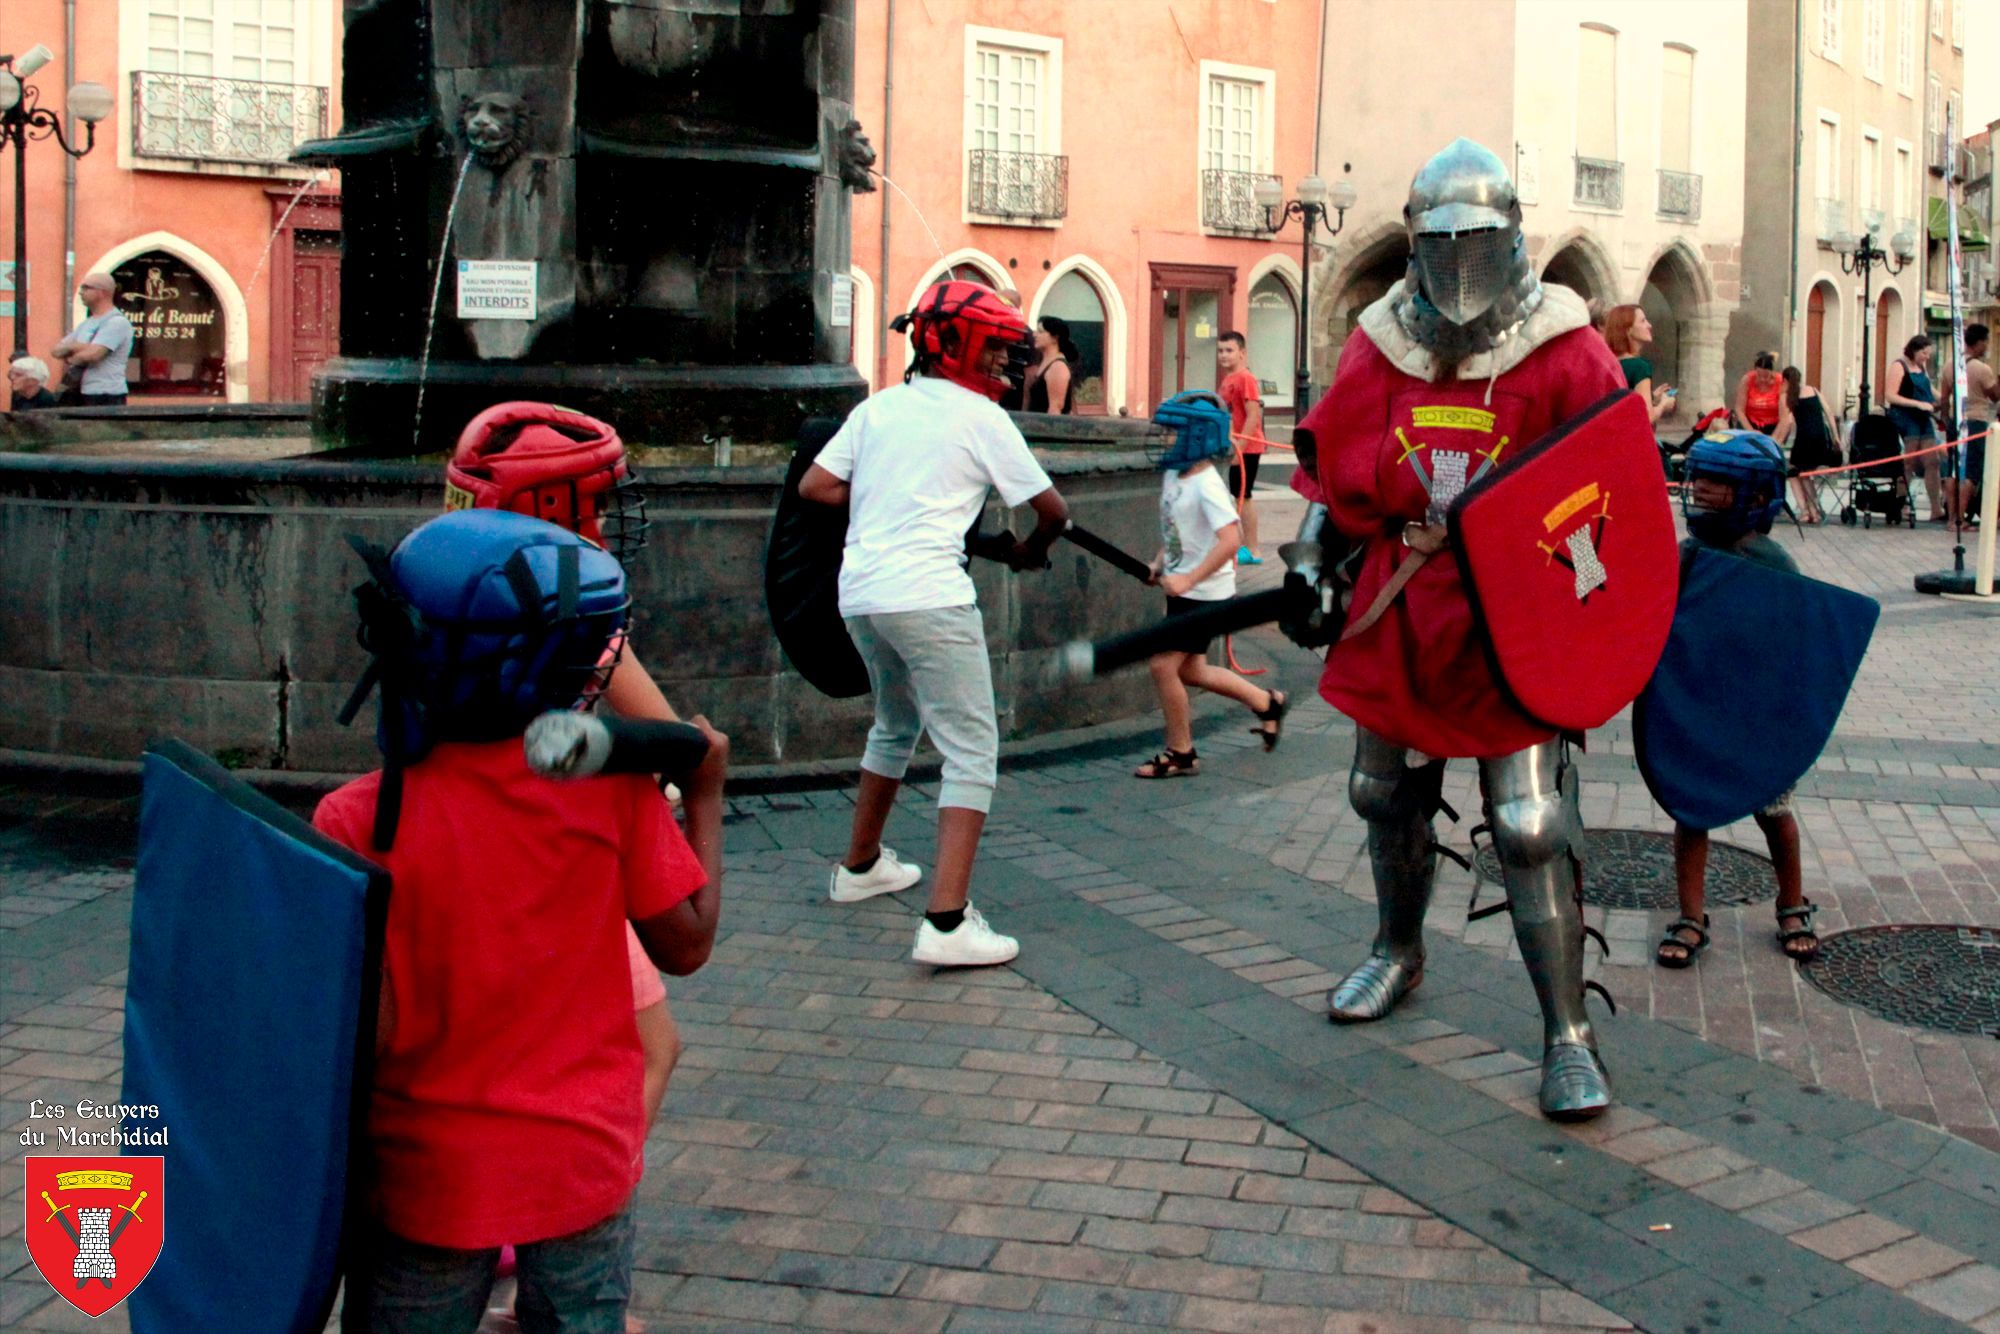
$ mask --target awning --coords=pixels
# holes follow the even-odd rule
[[[1988,248],[1989,241],[1975,214],[1961,204],[1958,210],[1959,243],[1962,251],[1982,250]],[[1928,200],[1928,232],[1932,240],[1948,241],[1948,216],[1946,210],[1946,200],[1932,195]]]

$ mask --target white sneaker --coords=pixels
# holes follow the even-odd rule
[[[917,883],[922,877],[921,866],[901,861],[893,850],[885,846],[880,849],[877,862],[864,873],[851,872],[843,865],[837,864],[830,876],[829,897],[835,903],[853,903],[881,894],[901,891]]]
[[[1015,938],[995,933],[977,909],[968,904],[963,922],[951,932],[938,931],[927,918],[919,922],[912,957],[914,962],[939,966],[985,966],[1005,963],[1017,957],[1020,946]]]

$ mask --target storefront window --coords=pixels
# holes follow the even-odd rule
[[[226,383],[225,334],[221,307],[210,285],[185,262],[166,252],[153,250],[128,260],[112,271],[118,285],[117,305],[134,326],[133,360],[127,373],[134,396],[225,397]]]
[[[1077,271],[1071,270],[1058,277],[1041,306],[1041,314],[1059,317],[1067,323],[1071,339],[1077,351],[1077,364],[1072,368],[1074,405],[1078,412],[1103,412],[1105,403],[1104,362],[1106,318],[1104,305],[1093,285]]]

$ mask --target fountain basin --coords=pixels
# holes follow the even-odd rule
[[[136,761],[149,739],[175,734],[240,768],[341,774],[375,767],[372,725],[341,728],[334,718],[363,667],[350,594],[362,571],[344,539],[351,532],[387,547],[442,507],[441,471],[431,463],[297,459],[257,462],[0,455],[0,543],[9,554],[9,595],[0,601],[0,749],[39,763]],[[763,547],[784,471],[770,467],[664,469],[645,478],[652,535],[634,569],[635,649],[682,712],[703,712],[731,736],[738,765],[790,765],[857,758],[871,713],[870,699],[832,701],[816,693],[787,664],[769,630],[762,598]],[[1136,716],[1156,707],[1144,672],[1076,686],[1058,684],[1050,670],[1062,643],[1134,629],[1159,615],[1159,595],[1068,544],[1057,545],[1051,570],[1023,576],[983,561],[972,567],[990,645],[1003,739],[1016,739]],[[1145,559],[1158,549],[1158,477],[1142,454],[1103,445],[1133,444],[1140,423],[1106,423],[1084,432],[1101,446],[1038,451],[1080,523]],[[994,509],[986,524],[1024,530],[1030,519]]]

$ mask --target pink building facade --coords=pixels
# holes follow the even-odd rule
[[[1078,413],[1143,416],[1177,390],[1215,387],[1215,341],[1224,330],[1244,331],[1271,412],[1289,414],[1300,285],[1300,241],[1296,221],[1272,236],[1252,195],[1260,177],[1280,176],[1288,191],[1313,170],[1322,13],[1318,0],[1122,0],[1115,4],[1056,3],[1051,0],[883,0],[860,7],[856,57],[856,110],[894,187],[856,198],[853,214],[854,362],[874,387],[895,382],[907,361],[907,342],[883,326],[947,271],[1013,290],[1031,320],[1053,314],[1069,322],[1082,362],[1076,371]]]

